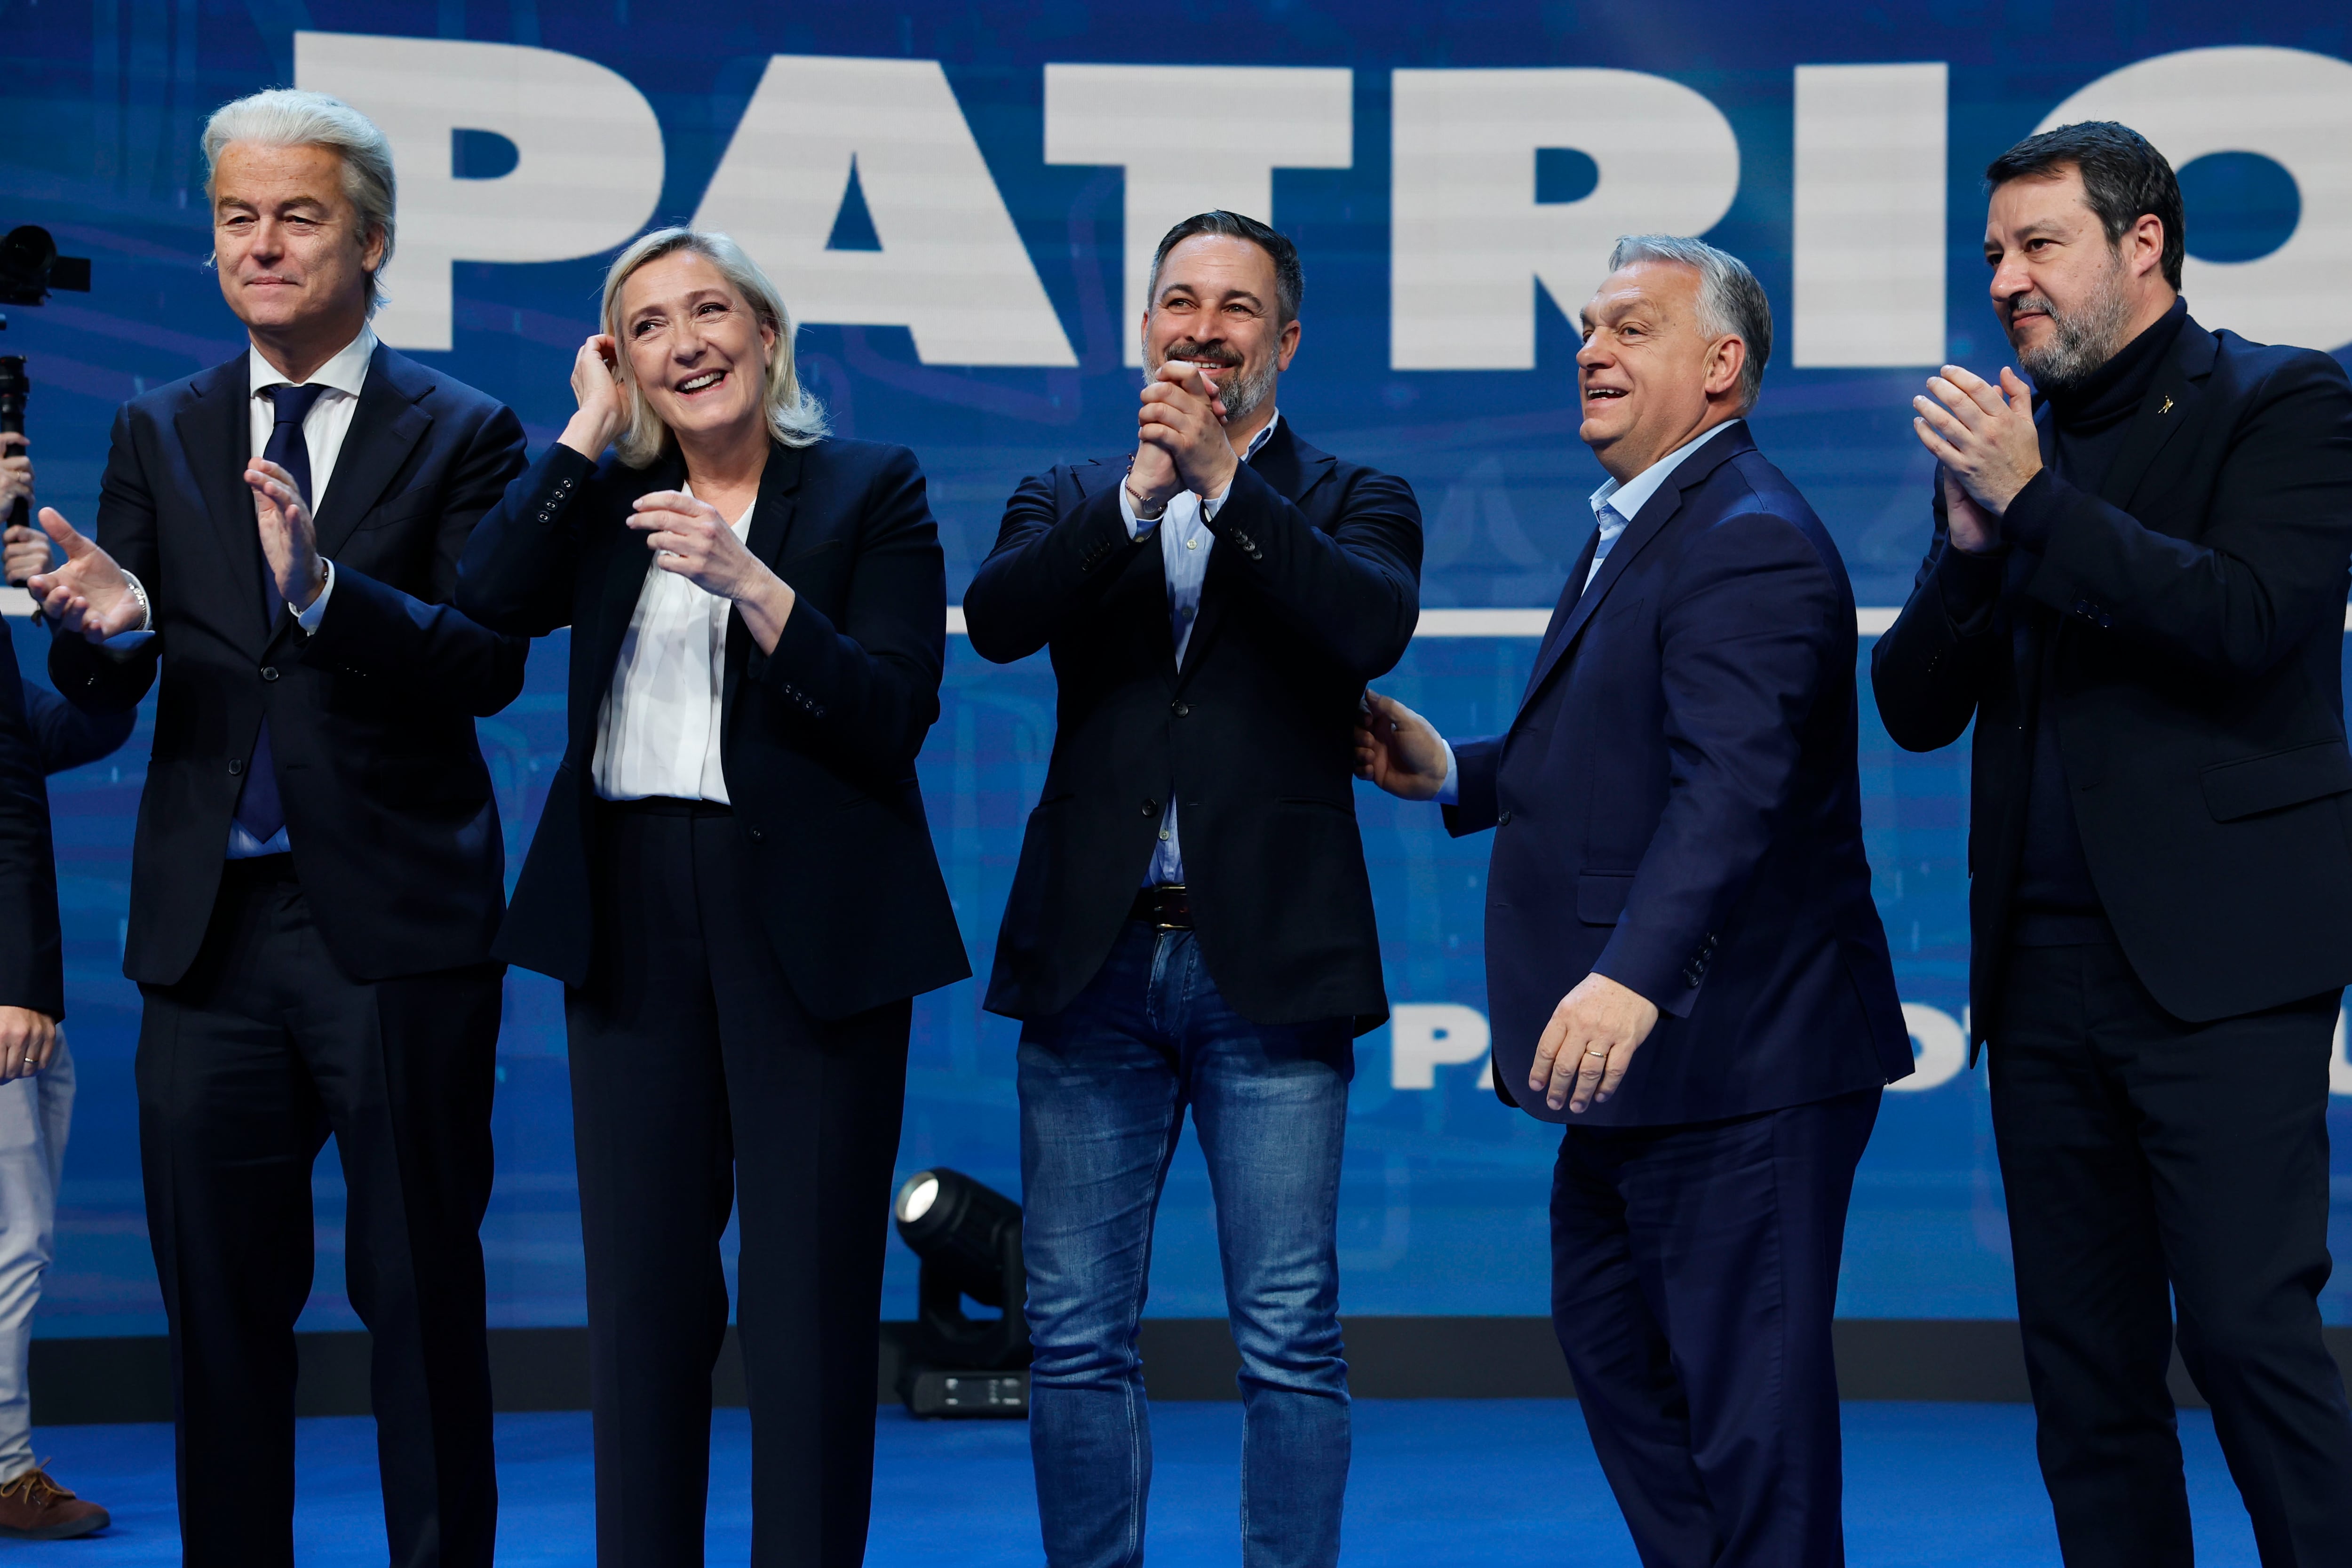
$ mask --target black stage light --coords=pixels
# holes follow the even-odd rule
[[[960,1173],[937,1168],[918,1173],[903,1184],[893,1205],[898,1232],[920,1261],[918,1315],[898,1380],[898,1393],[914,1415],[1026,1417],[1030,1345],[1025,1318],[1025,1275],[1022,1256],[1022,1209],[1017,1202]],[[964,1297],[1001,1311],[997,1318],[974,1320],[963,1310]]]

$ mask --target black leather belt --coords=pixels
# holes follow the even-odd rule
[[[1130,918],[1150,923],[1159,931],[1190,930],[1194,927],[1190,909],[1188,889],[1183,883],[1151,885],[1139,889],[1131,907]]]
[[[725,817],[732,816],[731,805],[707,800],[663,796],[649,796],[599,801],[600,807],[609,812],[646,816],[697,817]]]

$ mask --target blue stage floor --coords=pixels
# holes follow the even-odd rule
[[[1635,1568],[1636,1559],[1596,1464],[1576,1405],[1567,1402],[1359,1401],[1345,1557],[1351,1565]],[[2023,1406],[1872,1403],[1846,1406],[1849,1552],[1855,1568],[2055,1568],[2058,1552],[2032,1457],[2031,1413]],[[881,1421],[872,1568],[1035,1568],[1040,1559],[1024,1426],[1005,1423],[918,1423],[891,1409]],[[97,1539],[51,1544],[0,1542],[0,1560],[70,1562],[74,1568],[163,1568],[177,1562],[168,1426],[47,1427],[37,1437],[60,1481],[112,1510],[114,1528]],[[501,1568],[591,1568],[593,1558],[588,1417],[582,1414],[500,1417]],[[1235,1564],[1239,1405],[1197,1403],[1155,1406],[1156,1480],[1149,1552],[1155,1568]],[[371,1423],[361,1418],[303,1422],[297,1551],[305,1568],[379,1568],[384,1559]],[[2203,1413],[2182,1415],[2200,1564],[2225,1568],[2256,1563],[2249,1529]],[[719,1412],[715,1433],[709,1560],[719,1568],[747,1559],[748,1421],[740,1410]]]

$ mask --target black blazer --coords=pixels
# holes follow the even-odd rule
[[[46,689],[21,681],[12,637],[0,627],[0,1005],[27,1007],[61,1019],[64,1016],[60,929],[51,827],[44,776],[98,761],[119,748],[135,726],[136,713],[91,715],[73,707]]]
[[[64,1014],[61,939],[51,825],[46,791],[43,749],[30,716],[33,690],[21,682],[12,637],[0,626],[0,1005],[28,1008],[61,1019]]]
[[[464,539],[523,463],[523,432],[510,410],[467,385],[379,346],[316,521],[320,552],[335,565],[334,593],[315,637],[305,637],[290,614],[268,621],[255,503],[241,476],[251,457],[247,355],[124,404],[115,422],[96,525],[98,542],[147,587],[158,635],[125,656],[61,635],[51,644],[50,673],[61,694],[90,711],[130,710],[162,677],[152,754],[138,821],[123,973],[140,984],[173,984],[194,961],[212,913],[236,801],[266,712],[295,864],[330,953],[347,976],[363,982],[484,963],[503,909],[503,844],[490,779],[477,742],[473,719],[499,711],[521,689],[527,643],[497,636],[449,607]]]
[[[1623,1126],[1691,1124],[1811,1102],[1908,1076],[1914,1061],[1864,850],[1857,760],[1854,602],[1842,559],[1821,520],[1740,426],[1719,431],[1682,463],[1636,514],[1587,588],[1594,542],[1577,563],[1538,653],[1522,704],[1505,735],[1456,745],[1459,804],[1444,813],[1454,835],[1496,829],[1488,887],[1486,950],[1495,1080],[1502,1096],[1544,1121]],[[1663,1015],[1612,1099],[1573,1117],[1525,1089],[1539,1037],[1563,994],[1595,971],[1644,995]]]
[[[1876,700],[1892,738],[1915,752],[1950,744],[1975,721],[1971,814],[1972,1033],[1978,1042],[1998,1033],[1997,1003],[2021,855],[2034,724],[2054,723],[2087,865],[2118,943],[2156,1001],[2179,1017],[2202,1022],[2277,1005],[2352,982],[2352,752],[2347,754],[2340,684],[2352,524],[2352,384],[2328,356],[2209,331],[2187,320],[2095,496],[2044,476],[2054,513],[2046,546],[1972,558],[1948,549],[1940,481],[1936,489],[1934,541],[1903,614],[1873,651]]]
[[[1284,422],[1237,477],[1211,530],[1217,535],[1184,665],[1177,667],[1159,534],[1130,540],[1118,502],[1128,458],[1066,465],[1023,481],[1008,503],[997,543],[971,584],[964,604],[974,649],[1004,663],[1049,645],[1058,684],[1057,731],[1041,801],[1031,816],[997,947],[986,1007],[1016,1018],[1047,1017],[1066,1008],[1105,962],[1150,862],[1165,799],[1178,798],[1185,873],[1201,949],[1226,1002],[1262,1025],[1352,1016],[1360,1033],[1387,1016],[1373,908],[1353,805],[1353,728],[1364,686],[1399,660],[1416,626],[1422,537],[1419,506],[1403,480],[1316,451]]]
[[[915,455],[901,447],[827,438],[804,448],[772,443],[746,542],[795,589],[796,604],[772,654],[761,654],[738,614],[729,620],[722,699],[721,763],[745,857],[763,888],[768,934],[791,985],[814,1015],[835,1019],[956,982],[971,973],[927,824],[914,763],[939,708],[945,639],[944,561]],[[674,454],[640,471],[609,459],[599,466],[556,443],[515,483],[477,531],[466,554],[457,603],[487,625],[530,637],[572,626],[567,744],[498,944],[500,957],[581,986],[588,981],[593,938],[594,763],[600,710],[652,561],[642,536],[625,524],[636,497],[683,484],[684,466]]]

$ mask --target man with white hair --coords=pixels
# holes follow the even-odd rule
[[[136,845],[123,968],[145,998],[136,1068],[150,1233],[172,1335],[183,1560],[193,1568],[291,1568],[296,1322],[313,1279],[310,1167],[331,1131],[348,1184],[346,1288],[373,1340],[373,1388],[391,1562],[402,1568],[490,1568],[497,1513],[479,1228],[492,1182],[489,1118],[503,975],[488,951],[503,912],[502,834],[472,721],[500,710],[520,689],[526,644],[483,629],[449,605],[467,535],[525,464],[520,424],[497,401],[383,347],[367,326],[394,236],[394,167],[382,132],[345,104],[315,93],[275,89],[226,104],[204,133],[219,283],[251,346],[233,361],[125,404],[115,423],[93,542],[51,509],[40,520],[66,559],[29,584],[59,626],[49,664],[58,689],[86,710],[121,712],[162,685]]]
[[[1591,499],[1598,526],[1570,575],[1517,712],[1505,734],[1449,747],[1420,715],[1374,695],[1359,734],[1360,771],[1394,795],[1443,802],[1454,835],[1495,829],[1486,934],[1496,1092],[1542,1121],[1565,1124],[1551,1198],[1554,1321],[1597,1453],[1647,1568],[1828,1568],[1843,1561],[1839,1407],[1831,1333],[1847,1203],[1885,1083],[1912,1071],[1912,1056],[1863,848],[1856,758],[1855,605],[1836,546],[1801,493],[1757,449],[1746,425],[1771,349],[1769,300],[1745,264],[1690,237],[1627,237],[1580,317],[1580,433],[1609,477]]]

